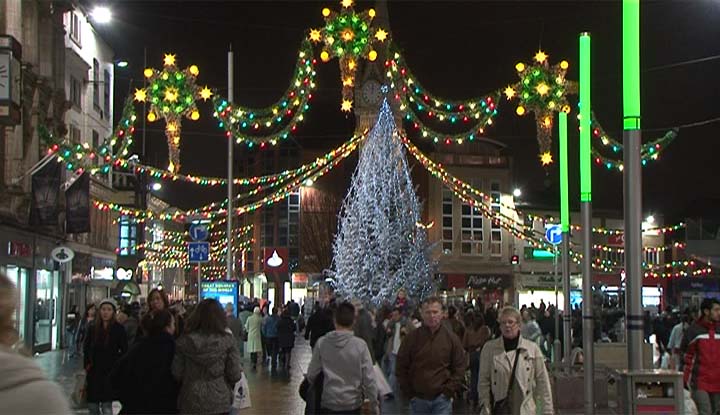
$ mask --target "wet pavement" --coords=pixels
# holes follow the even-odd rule
[[[311,350],[307,341],[299,335],[293,352],[290,371],[281,370],[273,371],[267,366],[259,366],[256,372],[252,372],[249,358],[244,359],[245,372],[248,379],[251,395],[252,407],[241,411],[240,415],[293,414],[304,414],[305,403],[298,394],[298,389],[311,357]],[[59,383],[69,400],[75,384],[75,375],[81,371],[82,357],[70,357],[68,352],[61,350],[37,355],[34,360],[45,370],[49,378]],[[408,414],[407,407],[398,400],[383,401],[383,414]],[[77,408],[75,414],[88,414],[86,408]],[[114,406],[116,414],[121,406],[116,402]]]

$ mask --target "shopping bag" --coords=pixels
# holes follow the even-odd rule
[[[684,389],[684,414],[689,415],[696,415],[698,414],[698,410],[696,405],[692,398],[690,391],[686,389]]]
[[[86,406],[87,402],[87,391],[86,374],[83,370],[75,375],[75,385],[71,396],[73,404],[78,408]]]
[[[235,409],[243,409],[252,407],[249,388],[247,378],[243,372],[241,378],[234,386],[234,391],[232,407]]]
[[[377,363],[373,365],[374,372],[373,370],[377,389],[379,396],[384,397],[385,395],[392,394],[393,391],[386,378],[383,372]]]

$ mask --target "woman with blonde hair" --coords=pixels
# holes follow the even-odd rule
[[[48,380],[42,370],[30,359],[18,353],[14,348],[18,340],[14,324],[14,317],[17,305],[17,292],[13,283],[4,273],[0,273],[0,405],[3,413],[14,414],[66,414],[71,413],[68,403],[57,384]]]
[[[498,318],[501,332],[501,336],[485,343],[480,356],[480,369],[478,387],[481,410],[480,414],[505,414],[520,415],[553,414],[553,404],[550,384],[543,355],[537,344],[522,337],[520,333],[522,321],[520,312],[513,307],[505,307],[500,312]],[[536,411],[537,406],[541,406],[541,412]]]

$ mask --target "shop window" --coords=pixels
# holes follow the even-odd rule
[[[119,255],[121,256],[136,255],[137,235],[137,225],[134,219],[127,216],[121,216],[118,222],[119,230]]]
[[[453,194],[451,190],[444,188],[442,190],[442,245],[443,253],[448,255],[452,254],[453,246]]]

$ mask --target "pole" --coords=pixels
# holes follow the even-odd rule
[[[234,138],[228,136],[228,168],[227,191],[228,202],[227,207],[227,239],[226,246],[227,250],[226,255],[226,280],[230,280],[233,275],[232,231],[233,232],[232,220],[233,216],[233,165],[234,157],[233,153],[234,147],[233,142]],[[233,77],[234,73],[233,68],[233,55],[231,44],[228,53],[228,103],[233,104]]]
[[[591,100],[590,63],[590,34],[584,31],[580,36],[580,109],[581,113],[580,130],[580,168],[581,172],[580,185],[582,228],[583,258],[583,294],[582,311],[584,374],[584,387],[585,415],[594,414],[594,331],[592,291],[592,220],[591,164],[590,119]]]
[[[624,171],[625,262],[626,278],[626,316],[628,359],[628,369],[633,370],[643,370],[642,356],[643,336],[643,322],[641,298],[642,282],[642,200],[640,106],[640,47],[639,42],[640,0],[623,0],[623,117]]]
[[[201,262],[197,262],[197,271],[198,269],[197,278],[197,303],[199,304],[201,300],[200,296],[201,292],[202,273],[201,272]]]
[[[147,164],[147,160],[145,160],[146,152],[146,126],[147,108],[147,104],[146,100],[143,100],[143,108],[142,131],[142,162]],[[144,47],[144,59],[143,68],[147,68],[147,47]],[[143,89],[147,88],[147,77],[143,77]]]
[[[559,131],[560,188],[561,192],[561,201],[560,212],[562,236],[562,243],[561,247],[562,255],[562,287],[564,296],[563,313],[563,355],[567,361],[571,353],[571,330],[570,289],[570,276],[569,237],[570,237],[569,194],[568,152],[567,112],[559,112]],[[559,340],[560,331],[556,331],[556,336]],[[555,311],[559,314],[559,305]]]
[[[555,314],[554,312],[555,326],[553,348],[553,352],[555,367],[557,369],[559,368],[562,361],[561,350],[561,346],[559,338],[560,326],[560,320],[558,296],[558,282],[557,261],[558,253],[557,246],[555,246],[553,251],[554,255],[553,259],[554,267],[554,274],[555,296]]]

